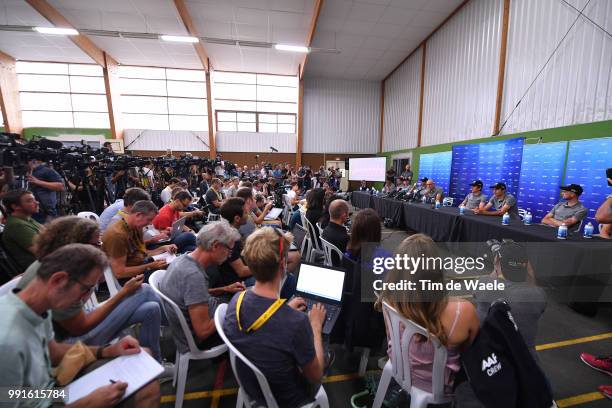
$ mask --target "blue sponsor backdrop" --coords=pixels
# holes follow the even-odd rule
[[[425,177],[433,179],[437,186],[442,188],[446,195],[449,190],[449,186],[451,170],[452,152],[450,151],[420,155],[419,162],[419,179]]]
[[[516,196],[518,192],[524,138],[516,138],[511,140],[452,146],[452,159],[450,189],[450,196],[454,197],[456,202],[461,202],[470,191],[470,183],[476,180],[482,180],[484,185],[483,192],[488,196],[492,195],[489,186],[499,182],[504,182],[507,186],[507,191]]]
[[[518,206],[532,213],[534,222],[539,222],[559,200],[560,196],[559,186],[562,185],[564,168],[567,150],[567,142],[525,145],[523,150],[518,198]]]
[[[571,141],[569,144],[569,151],[566,171],[565,184],[580,184],[584,190],[580,200],[589,210],[588,216],[583,225],[590,221],[596,226],[598,225],[594,219],[595,213],[608,194],[612,194],[612,187],[607,186],[606,169],[612,167],[612,138],[599,138],[597,139],[591,139]]]

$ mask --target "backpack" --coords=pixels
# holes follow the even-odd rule
[[[462,355],[462,364],[474,393],[484,406],[494,408],[548,408],[554,405],[549,383],[545,375],[530,353],[513,319],[510,307],[506,302],[498,301],[491,305],[487,316],[476,338],[472,344]]]

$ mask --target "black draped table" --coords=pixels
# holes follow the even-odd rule
[[[437,210],[432,208],[434,205],[417,203],[403,203],[403,218],[405,226],[409,229],[429,235],[436,242],[458,241],[458,228],[457,219],[459,215],[457,208],[449,207],[441,207]]]
[[[442,207],[436,210],[431,204],[409,203],[387,198],[376,197],[362,192],[353,192],[353,204],[359,208],[374,208],[382,218],[391,218],[401,227],[429,235],[437,242],[445,242],[450,249],[474,256],[483,256],[488,250],[484,242],[493,239],[511,239],[522,244],[527,248],[537,279],[552,284],[561,299],[568,301],[592,301],[601,300],[612,301],[612,241],[599,238],[586,239],[582,237],[582,231],[571,233],[566,240],[557,239],[557,229],[540,224],[524,225],[520,219],[511,219],[509,225],[502,225],[502,217],[477,215],[467,209],[461,216],[457,207]]]
[[[393,220],[395,226],[399,228],[404,228],[403,209],[404,202],[390,198],[385,198],[374,196],[372,196],[372,208],[374,208],[382,219],[388,218]]]
[[[566,240],[557,239],[557,229],[541,224],[524,225],[521,219],[511,219],[509,225],[502,225],[502,217],[477,215],[467,209],[461,216],[457,207],[442,207],[436,210],[430,205],[411,203],[404,203],[403,215],[406,227],[428,235],[438,242],[448,242],[450,248],[474,256],[480,256],[488,251],[487,246],[482,243],[492,239],[499,240],[510,239],[523,244],[527,249],[537,280],[553,283],[557,289],[560,299],[571,301],[594,301],[598,299],[612,301],[612,241],[594,237],[590,239],[584,238],[581,231],[570,233]]]
[[[354,206],[361,209],[368,208],[373,208],[371,192],[353,191],[351,195],[351,201]]]

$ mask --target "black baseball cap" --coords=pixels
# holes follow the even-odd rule
[[[567,191],[575,193],[578,197],[579,196],[583,193],[583,189],[580,185],[576,184],[569,184],[571,185],[564,186],[560,186],[560,189],[564,191]]]
[[[499,182],[494,185],[490,186],[491,189],[499,189],[506,190],[506,187],[505,183]]]
[[[424,177],[419,180],[422,182],[427,182],[429,179],[426,177]]]
[[[469,185],[472,186],[477,186],[481,188],[483,187],[483,182],[480,180],[476,180],[474,181]]]
[[[527,274],[528,256],[525,247],[515,242],[511,241],[509,242],[503,242],[499,249],[499,253],[502,273],[503,273],[504,277],[512,281],[525,281]]]

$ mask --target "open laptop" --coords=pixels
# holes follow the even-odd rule
[[[172,224],[172,228],[170,237],[166,239],[158,241],[158,242],[162,243],[163,242],[167,242],[171,241],[177,237],[183,231],[183,227],[185,223],[186,219],[186,217],[182,217],[177,220]]]
[[[345,271],[340,269],[307,263],[301,263],[295,296],[303,297],[307,305],[308,311],[317,303],[323,304],[326,310],[326,317],[323,326],[322,333],[327,334],[331,332],[340,313],[345,276]]]

